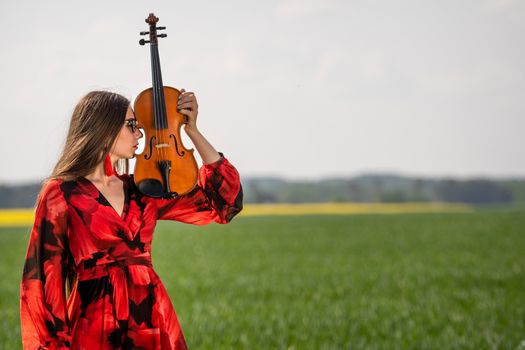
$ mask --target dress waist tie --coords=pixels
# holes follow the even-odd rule
[[[112,286],[110,295],[111,302],[114,306],[114,315],[117,320],[127,320],[129,316],[129,303],[140,303],[141,295],[144,288],[150,285],[151,281],[148,271],[152,266],[151,260],[151,256],[142,256],[138,257],[129,257],[125,259],[103,264],[87,267],[82,263],[77,271],[77,276],[79,281],[101,278],[108,275],[108,281]],[[115,293],[119,293],[118,297]]]

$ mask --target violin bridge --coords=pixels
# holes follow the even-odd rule
[[[158,144],[154,146],[157,148],[168,148],[169,146],[169,144],[165,143],[161,143],[163,144]]]

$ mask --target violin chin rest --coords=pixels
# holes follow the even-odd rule
[[[165,193],[162,184],[159,180],[153,179],[145,179],[141,181],[141,182],[137,184],[139,191],[148,196],[155,197],[157,198],[164,197]]]

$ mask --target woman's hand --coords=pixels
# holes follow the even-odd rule
[[[197,131],[196,123],[198,111],[198,106],[196,98],[194,92],[186,92],[185,89],[181,89],[181,93],[179,96],[177,107],[178,112],[186,116],[186,120],[184,128],[186,132]]]
[[[187,92],[183,89],[181,89],[181,93],[178,100],[177,110],[186,117],[187,120],[185,124],[184,129],[199,153],[202,159],[204,164],[211,164],[217,162],[221,157],[219,153],[215,149],[198,130],[196,124],[196,120],[198,112],[198,104],[195,95],[191,92]]]

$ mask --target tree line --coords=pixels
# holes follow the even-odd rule
[[[403,176],[383,174],[367,174],[349,178],[327,178],[316,181],[301,181],[287,180],[276,177],[259,177],[241,178],[245,203],[301,203],[324,202],[440,202],[466,203],[475,205],[512,204],[525,204],[525,179],[499,179],[475,178],[462,180],[451,178],[428,178]],[[37,196],[41,186],[39,182],[17,185],[0,184],[0,208],[27,208],[34,207]]]

